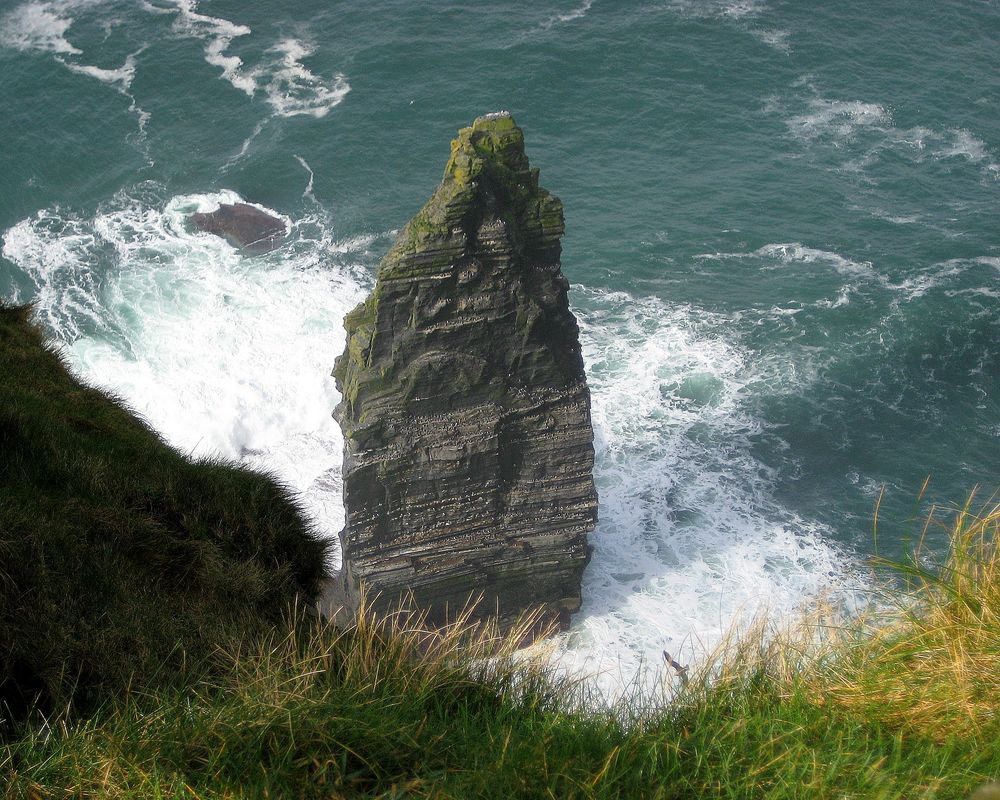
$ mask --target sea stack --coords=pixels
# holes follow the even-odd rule
[[[576,321],[568,306],[568,282],[561,272],[562,203],[538,184],[538,170],[529,167],[522,131],[507,112],[479,117],[453,141],[443,180],[425,206],[403,229],[380,265],[373,293],[346,317],[347,345],[333,371],[343,398],[334,413],[345,435],[342,591],[347,605],[356,608],[362,584],[377,614],[412,602],[435,623],[445,623],[474,601],[473,619],[495,615],[506,628],[525,610],[540,610],[543,618],[564,627],[581,602],[581,576],[590,556],[587,537],[598,516],[590,403]]]

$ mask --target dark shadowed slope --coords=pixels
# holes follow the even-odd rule
[[[191,461],[171,448],[113,398],[74,379],[31,323],[28,308],[0,308],[0,699],[16,713],[38,696],[44,705],[87,704],[97,689],[144,685],[154,678],[178,674],[182,662],[209,651],[238,620],[245,630],[280,619],[295,596],[313,597],[324,574],[325,543],[316,536],[286,493],[269,478],[229,464]]]

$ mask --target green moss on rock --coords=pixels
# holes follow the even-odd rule
[[[451,144],[451,151],[441,183],[421,210],[408,222],[379,266],[376,289],[370,297],[345,317],[348,345],[345,355],[338,359],[333,373],[344,396],[352,406],[362,392],[358,371],[370,367],[369,355],[378,332],[376,325],[380,298],[386,284],[437,275],[453,266],[471,246],[463,229],[469,226],[469,216],[482,212],[484,193],[501,196],[489,201],[502,206],[510,216],[509,225],[512,230],[523,231],[524,248],[552,246],[564,232],[563,207],[559,199],[538,185],[539,170],[531,167],[524,149],[524,134],[509,113],[500,112],[479,117],[470,126],[460,129]]]

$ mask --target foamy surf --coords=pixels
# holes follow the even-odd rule
[[[228,53],[234,39],[250,36],[253,32],[250,27],[221,18],[199,13],[197,0],[172,0],[177,12],[175,32],[205,41],[205,62],[220,69],[222,78],[252,99],[262,91],[275,115],[282,117],[307,116],[322,118],[343,101],[351,88],[345,76],[339,73],[328,79],[316,75],[301,62],[315,52],[313,47],[293,37],[283,38],[267,49],[267,57],[255,66],[248,68],[241,57]]]
[[[311,217],[293,223],[289,243],[267,256],[245,257],[217,236],[190,231],[185,219],[191,214],[242,200],[233,192],[173,197],[161,208],[122,196],[109,209],[91,218],[64,217],[56,208],[21,222],[4,234],[3,254],[33,280],[37,316],[59,341],[72,369],[85,379],[122,397],[175,447],[194,456],[234,459],[273,474],[296,493],[322,532],[334,538],[343,524],[340,476],[343,441],[330,412],[339,398],[329,371],[344,345],[342,318],[363,296],[363,272],[352,267],[353,257],[370,241],[334,242],[326,220]]]
[[[791,54],[792,48],[789,41],[793,33],[786,29],[758,27],[761,18],[767,16],[768,9],[767,4],[758,0],[672,0],[667,7],[672,11],[685,17],[700,19],[714,19],[731,25],[737,29],[748,34],[769,47],[785,55]]]
[[[934,129],[923,126],[905,128],[897,127],[891,110],[884,104],[869,100],[828,98],[820,95],[808,75],[795,82],[796,89],[805,90],[805,96],[797,95],[785,99],[771,98],[765,103],[764,111],[781,114],[791,137],[808,147],[831,147],[830,152],[837,155],[841,168],[862,172],[874,164],[886,153],[905,157],[914,164],[958,161],[976,165],[988,176],[995,177],[1000,171],[1000,166],[984,141],[966,128],[953,127]]]
[[[234,55],[227,55],[227,51],[234,39],[250,35],[252,31],[249,27],[233,23],[228,20],[198,13],[196,0],[171,0],[178,13],[174,28],[177,33],[205,40],[205,59],[207,63],[220,69],[223,78],[235,88],[253,98],[257,88],[256,83],[252,76],[243,75],[243,59]]]
[[[759,269],[763,271],[794,269],[802,271],[804,277],[834,273],[842,278],[836,299],[825,298],[815,301],[816,305],[828,308],[838,308],[849,303],[851,294],[858,290],[876,288],[892,293],[901,300],[912,301],[939,287],[948,286],[954,278],[962,275],[972,266],[991,265],[991,258],[987,256],[954,259],[922,266],[914,264],[909,266],[910,276],[901,279],[891,276],[869,261],[859,261],[838,253],[808,246],[798,242],[769,243],[749,252],[706,253],[693,256],[697,260],[751,260],[759,262]],[[912,224],[916,219],[890,219],[900,224]]]
[[[267,48],[257,64],[246,65],[243,58],[229,51],[235,40],[254,35],[249,26],[199,12],[198,0],[163,0],[170,5],[155,4],[147,1],[138,6],[154,17],[173,17],[170,30],[177,36],[193,38],[203,42],[205,62],[218,69],[224,80],[251,99],[262,93],[276,117],[308,116],[321,119],[342,102],[351,89],[346,77],[339,73],[326,77],[315,74],[303,62],[315,53],[314,46],[293,37],[283,37]],[[99,80],[129,97],[143,129],[149,118],[129,93],[136,73],[136,57],[146,46],[127,56],[120,68],[81,62],[83,51],[68,40],[67,33],[80,13],[98,12],[104,3],[100,0],[29,0],[0,17],[0,45],[24,52],[32,51],[51,54],[70,71]]]
[[[59,59],[58,60],[71,71],[80,74],[95,78],[100,81],[126,91],[130,86],[135,74],[135,53],[128,56],[124,64],[119,69],[110,69],[84,64],[78,64]]]
[[[66,32],[74,21],[69,11],[73,4],[64,2],[32,2],[22,4],[0,16],[0,44],[23,52],[32,51],[69,55],[75,55],[81,52],[66,39]]]
[[[351,89],[342,73],[327,81],[319,78],[301,63],[301,59],[311,56],[315,49],[296,39],[286,37],[268,50],[279,57],[276,63],[259,68],[256,74],[264,85],[268,101],[277,115],[285,117],[305,115],[320,119],[341,102]]]
[[[102,68],[95,65],[75,63],[57,56],[56,60],[72,72],[93,78],[116,89],[120,93],[130,100],[128,111],[136,116],[140,137],[144,137],[151,114],[140,107],[131,91],[131,86],[136,74],[136,58],[148,47],[144,45],[137,50],[127,56],[122,66],[116,69]]]
[[[593,402],[596,456],[595,477],[600,498],[599,523],[591,538],[595,554],[584,576],[584,606],[560,642],[556,662],[570,674],[591,676],[600,697],[612,702],[633,689],[654,693],[670,681],[661,654],[664,649],[686,663],[702,659],[732,627],[765,610],[774,615],[791,614],[822,591],[851,585],[851,562],[828,538],[828,530],[782,507],[772,496],[772,477],[767,467],[754,458],[752,442],[765,425],[751,409],[752,384],[775,379],[758,368],[752,354],[730,339],[731,320],[688,306],[669,306],[654,298],[636,299],[624,293],[588,292],[578,313]]]
[[[102,4],[101,0],[63,0],[59,2],[30,2],[22,4],[0,18],[0,45],[25,52],[30,51],[52,54],[57,62],[73,73],[94,79],[114,89],[130,100],[128,109],[137,119],[140,137],[144,136],[150,115],[140,107],[130,89],[136,73],[136,57],[146,49],[146,44],[127,56],[120,67],[114,68],[80,62],[83,51],[66,40],[66,33],[76,20],[70,12],[96,8]]]
[[[554,15],[544,22],[540,24],[538,30],[546,30],[557,24],[570,22],[586,16],[593,4],[594,0],[585,0],[581,5],[565,13]]]
[[[672,10],[688,16],[701,17],[712,17],[736,19],[752,18],[761,14],[766,8],[766,4],[760,0],[671,0],[666,6]]]

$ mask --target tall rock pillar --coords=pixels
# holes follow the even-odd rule
[[[474,616],[496,615],[506,627],[524,610],[538,608],[564,625],[581,604],[581,575],[590,557],[586,537],[595,524],[598,503],[592,475],[594,455],[589,398],[575,318],[568,308],[568,282],[560,270],[560,238],[564,230],[562,202],[538,186],[538,170],[530,168],[521,131],[508,113],[480,116],[454,140],[442,182],[426,205],[405,227],[379,266],[373,294],[346,317],[347,347],[333,369],[343,399],[334,412],[345,434],[344,492],[347,520],[341,535],[344,558],[343,579],[348,605],[357,603],[359,585],[364,584],[376,611],[385,612],[409,597],[436,622],[443,622],[479,597]]]

